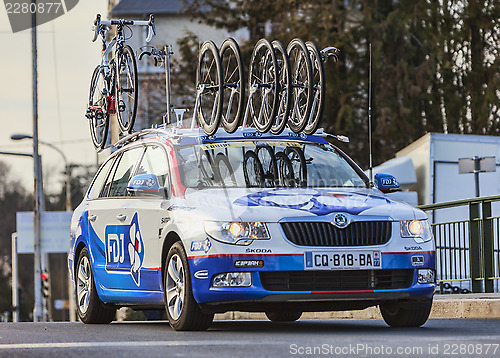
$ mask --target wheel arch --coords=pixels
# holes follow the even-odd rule
[[[161,274],[162,282],[163,284],[164,276],[164,267],[163,267],[170,249],[174,243],[179,242],[184,246],[180,237],[175,231],[170,231],[166,236],[164,241],[163,242],[162,250],[161,255],[161,268],[162,276]]]
[[[77,269],[78,259],[83,248],[87,248],[88,251],[89,249],[83,240],[79,240],[79,241],[76,246],[75,249],[74,253],[73,268],[72,268],[75,281],[76,284],[76,277]]]

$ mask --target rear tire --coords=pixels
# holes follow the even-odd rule
[[[115,318],[116,312],[115,308],[105,306],[103,302],[99,299],[96,288],[89,254],[87,248],[83,248],[79,256],[77,263],[75,275],[76,289],[76,304],[78,315],[82,322],[89,324],[108,324]]]
[[[293,311],[291,312],[265,312],[266,315],[269,320],[273,322],[291,322],[296,321],[301,318],[302,312],[297,312]]]
[[[253,50],[249,70],[249,96],[251,96],[250,114],[252,123],[258,131],[264,133],[268,132],[274,123],[278,108],[278,95],[279,81],[278,68],[276,56],[273,46],[267,39],[260,39],[256,44]],[[252,97],[252,89],[255,85],[256,90]]]
[[[244,67],[241,53],[237,42],[231,38],[227,38],[222,44],[220,50],[220,55],[223,74],[223,81],[224,99],[222,116],[221,117],[222,124],[227,133],[231,133],[235,132],[240,124],[243,112],[245,93]]]
[[[309,135],[314,133],[317,129],[323,113],[325,98],[325,92],[326,88],[325,81],[325,73],[323,63],[319,49],[314,42],[308,41],[306,45],[310,55],[313,73],[313,94],[312,99],[313,103],[307,124],[304,129],[304,133]]]
[[[207,135],[212,135],[217,131],[222,114],[223,96],[223,82],[221,61],[218,48],[213,41],[205,41],[201,48],[198,62],[196,88],[197,88],[198,104],[197,112],[195,114],[200,125]]]
[[[427,321],[431,311],[432,305],[432,300],[428,300],[426,303],[417,303],[413,306],[410,306],[407,302],[404,306],[396,302],[390,302],[382,304],[379,307],[384,321],[391,327],[420,327]]]
[[[314,82],[312,65],[307,46],[301,39],[295,38],[289,44],[287,49],[291,70],[291,84],[292,90],[290,114],[288,120],[288,126],[293,132],[298,133],[302,131],[306,126],[310,117],[313,101],[313,89]]]
[[[208,329],[213,320],[214,315],[204,313],[194,298],[192,291],[191,275],[186,255],[183,247],[180,242],[175,242],[169,250],[163,269],[164,291],[164,297],[167,315],[170,324],[175,331],[199,331]]]
[[[277,135],[283,132],[287,123],[290,112],[292,91],[291,82],[291,70],[287,52],[283,45],[280,41],[276,40],[272,42],[272,44],[276,55],[278,67],[279,88],[278,89],[278,111],[276,115],[276,120],[270,130],[272,134]]]

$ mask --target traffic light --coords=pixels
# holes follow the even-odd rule
[[[47,299],[50,295],[50,286],[49,275],[47,270],[44,270],[41,275],[42,285],[42,292],[45,299]]]

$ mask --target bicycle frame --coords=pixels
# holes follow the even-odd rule
[[[101,20],[100,14],[98,14],[94,23],[93,29],[95,34],[94,33],[93,43],[97,38],[100,35],[102,39],[102,53],[100,65],[100,72],[102,72],[105,80],[105,88],[108,105],[108,113],[112,114],[116,113],[115,99],[113,93],[114,86],[118,85],[120,88],[119,77],[115,78],[119,83],[114,82],[114,76],[112,76],[112,66],[117,66],[115,61],[116,55],[124,46],[126,40],[125,39],[123,33],[123,27],[129,25],[148,26],[148,33],[146,41],[147,42],[151,41],[152,36],[156,34],[154,20],[154,18],[151,14],[148,21],[136,20]],[[109,30],[110,26],[117,26],[117,35],[107,44],[105,33]],[[113,55],[110,61],[109,56],[114,49]],[[118,68],[115,68],[116,73],[118,73]]]

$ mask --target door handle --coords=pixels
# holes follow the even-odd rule
[[[91,215],[90,214],[89,219],[91,222],[95,222],[96,218],[97,220],[97,215]]]
[[[123,214],[119,214],[118,216],[117,214],[117,219],[122,222],[126,220],[127,216]]]

